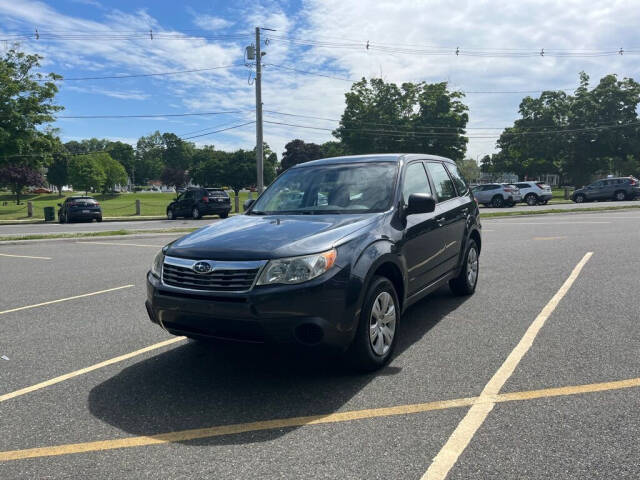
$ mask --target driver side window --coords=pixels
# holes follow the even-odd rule
[[[415,162],[407,166],[405,173],[403,187],[402,191],[404,204],[407,205],[408,203],[409,196],[414,193],[419,193],[432,194],[426,171],[422,162]]]

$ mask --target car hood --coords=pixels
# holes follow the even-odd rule
[[[345,237],[377,221],[384,214],[341,215],[270,215],[266,216],[240,215],[210,225],[185,236],[172,243],[166,251],[167,255],[185,258],[221,260],[257,260],[278,258],[322,252],[340,244]]]

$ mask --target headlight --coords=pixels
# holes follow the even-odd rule
[[[295,284],[304,282],[312,279],[327,271],[334,265],[337,255],[336,249],[333,249],[323,253],[305,256],[279,259],[270,261],[264,269],[257,283],[258,285],[279,284]]]
[[[162,250],[155,256],[155,257],[151,266],[151,272],[155,277],[160,278],[162,273],[162,268],[164,260],[164,254]]]

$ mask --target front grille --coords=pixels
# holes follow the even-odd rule
[[[259,268],[243,269],[215,269],[212,273],[200,274],[196,273],[190,268],[164,263],[163,268],[163,280],[166,285],[182,288],[186,288],[196,290],[226,292],[241,292],[249,290],[253,284]]]

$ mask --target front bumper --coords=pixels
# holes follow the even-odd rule
[[[220,293],[187,291],[166,285],[149,272],[147,276],[147,295],[146,306],[150,319],[173,335],[186,335],[191,337],[218,338],[242,342],[302,345],[310,347],[327,347],[344,351],[350,344],[355,333],[359,309],[357,305],[357,292],[349,288],[349,270],[336,268],[314,280],[298,285],[257,286],[247,293]]]

